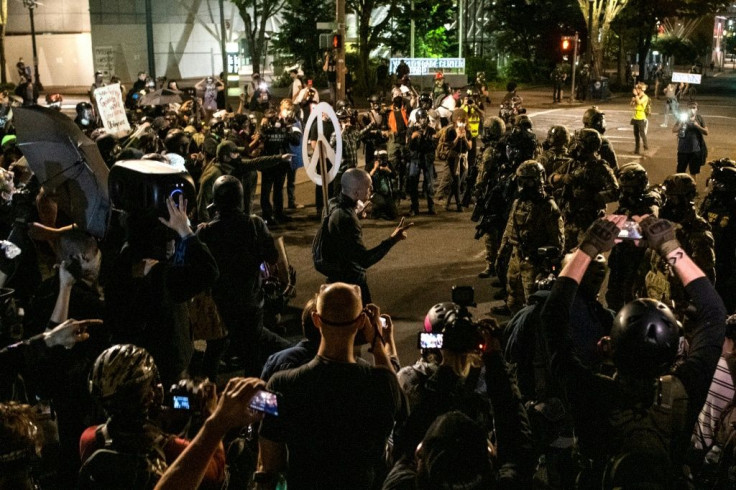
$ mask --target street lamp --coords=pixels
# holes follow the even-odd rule
[[[34,17],[34,10],[37,5],[37,0],[23,0],[24,6],[29,9],[32,41],[32,49],[33,61],[35,76],[35,82],[34,84],[37,90],[42,91],[43,87],[40,81],[38,66],[38,61],[36,39]]]
[[[593,30],[592,19],[593,7],[595,0],[588,0],[588,36],[586,54],[586,61],[589,66],[592,66],[592,28]]]

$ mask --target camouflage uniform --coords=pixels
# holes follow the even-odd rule
[[[542,273],[542,264],[537,252],[540,247],[552,246],[561,251],[564,246],[564,227],[561,214],[553,198],[545,194],[541,187],[544,181],[544,170],[538,162],[527,161],[520,168],[519,173],[531,162],[538,167],[542,174],[539,192],[526,193],[520,182],[520,196],[514,201],[501,242],[500,251],[510,249],[510,256],[507,274],[507,305],[513,313],[519,311],[527,302],[538,274]]]
[[[667,177],[664,182],[666,202],[660,211],[660,217],[675,222],[677,238],[683,249],[712,282],[715,278],[715,241],[709,223],[697,213],[693,203],[695,196],[695,182],[689,174],[679,173]],[[641,287],[641,295],[661,301],[670,307],[681,320],[689,303],[689,297],[668,262],[653,250],[647,250],[646,257],[639,275],[639,283]],[[687,188],[687,192],[681,191]]]
[[[731,312],[736,311],[736,163],[726,159],[709,163],[713,168],[710,181],[713,189],[705,198],[701,206],[701,214],[711,226],[715,241],[715,250],[716,260],[715,269],[716,279],[715,286],[724,301],[727,311]]]
[[[565,220],[565,244],[568,251],[577,246],[582,238],[583,234],[595,220],[605,214],[606,204],[618,199],[619,191],[618,183],[612,169],[605,161],[598,158],[596,153],[600,147],[600,136],[594,129],[584,129],[579,133],[581,154],[578,158],[561,167],[551,178],[551,182],[556,185],[560,196],[560,204]]]
[[[618,311],[627,303],[635,298],[634,290],[638,271],[645,258],[646,248],[637,246],[630,240],[624,240],[613,247],[609,259],[610,273],[606,297],[607,306],[614,311]],[[637,163],[631,163],[619,168],[619,182],[622,192],[618,208],[613,214],[624,215],[630,218],[634,216],[652,215],[657,216],[662,202],[662,196],[660,190],[656,188],[650,188],[646,170]]]

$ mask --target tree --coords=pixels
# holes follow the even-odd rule
[[[252,68],[254,73],[260,73],[261,69],[260,62],[264,51],[266,23],[271,18],[279,13],[285,5],[286,0],[231,0],[237,7],[240,15],[244,22],[245,28],[245,35],[248,42],[248,48],[252,63]]]
[[[370,52],[381,44],[392,26],[390,22],[397,9],[397,0],[348,0],[346,6],[347,10],[356,14],[358,35],[358,73],[357,81],[365,88],[371,88],[374,84],[370,73],[369,62]],[[382,6],[386,11],[385,16],[373,23],[373,14],[378,11]]]
[[[493,41],[497,51],[523,60],[515,62],[518,66],[526,64],[529,72],[540,78],[546,78],[553,66],[561,60],[560,43],[560,35],[571,35],[585,26],[576,14],[578,9],[576,0],[553,1],[549,0],[529,0],[522,2],[515,0],[495,0],[488,8],[487,12],[490,17],[488,29],[494,33]]]
[[[397,27],[388,40],[388,44],[392,51],[397,51],[408,55],[410,51],[410,23],[414,19],[415,27],[415,57],[441,57],[449,54],[450,43],[457,41],[453,31],[445,26],[448,20],[456,16],[457,9],[456,2],[452,0],[414,0],[412,10],[412,1],[399,2],[392,20],[392,24]]]
[[[8,11],[7,0],[0,0],[0,83],[5,84],[7,83],[6,55],[5,52],[5,37],[8,15]]]
[[[274,42],[274,46],[277,50],[293,55],[293,60],[301,63],[305,74],[313,75],[322,68],[317,63],[320,57],[319,51],[315,48],[318,44],[319,32],[316,27],[316,23],[322,21],[330,21],[334,19],[335,9],[334,2],[327,2],[323,0],[290,0],[282,12],[283,25]]]
[[[613,21],[628,4],[629,0],[578,0],[579,5],[588,29],[592,55],[592,74],[594,78],[598,78],[601,74],[603,70],[603,53],[605,44]]]

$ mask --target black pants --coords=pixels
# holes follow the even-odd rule
[[[286,169],[280,166],[262,170],[261,195],[260,200],[262,213],[262,217],[266,220],[273,219],[274,216],[278,217],[284,215],[284,207],[283,190],[286,177]],[[271,196],[273,193],[273,206],[271,203]]]
[[[643,120],[632,120],[633,127],[635,140],[635,151],[638,152],[640,148],[640,139],[643,144],[644,149],[647,150],[648,146],[646,131],[647,127],[647,120],[645,119]]]
[[[686,153],[678,152],[677,157],[677,172],[680,173],[688,172],[692,175],[696,175],[700,173],[700,169],[702,161],[702,156],[700,151],[696,152],[690,152]]]

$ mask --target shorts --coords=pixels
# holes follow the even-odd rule
[[[677,172],[682,173],[688,171],[692,175],[696,175],[700,173],[700,169],[702,162],[701,152],[686,152],[688,153],[678,152],[677,157]]]

